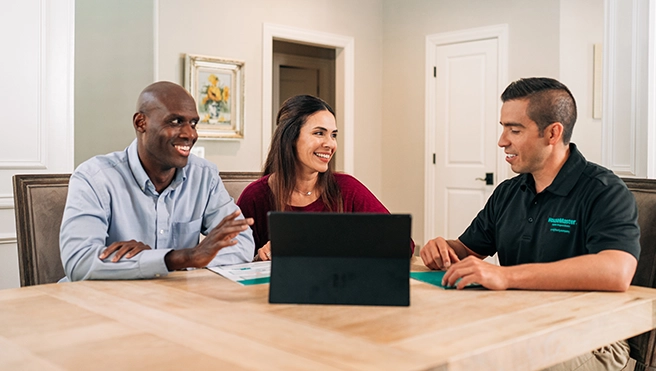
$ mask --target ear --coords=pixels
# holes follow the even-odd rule
[[[548,126],[545,130],[545,136],[548,140],[550,145],[554,145],[562,141],[562,137],[564,128],[561,122],[554,122]]]
[[[136,131],[142,133],[146,131],[147,118],[143,113],[139,112],[138,112],[133,115],[133,125]]]

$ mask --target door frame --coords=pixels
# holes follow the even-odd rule
[[[273,72],[272,85],[274,88],[280,86],[280,67],[284,65],[302,68],[318,68],[320,72],[321,80],[319,85],[322,91],[328,96],[333,96],[334,84],[330,84],[334,79],[331,67],[332,62],[327,59],[303,56],[277,52],[273,54]],[[273,107],[279,107],[280,103],[280,95],[278,89],[272,89],[273,99]],[[274,120],[277,113],[273,112],[272,119]],[[331,101],[327,103],[334,105]]]
[[[436,97],[437,80],[434,75],[434,71],[436,56],[436,50],[437,46],[459,43],[490,39],[497,39],[498,55],[498,69],[497,74],[498,80],[499,96],[507,83],[508,53],[508,24],[501,24],[492,26],[442,33],[426,35],[425,50],[426,56],[425,65],[425,160],[424,173],[425,177],[424,200],[424,242],[436,237],[435,224],[435,183],[436,173],[433,161],[433,156],[436,152],[434,140],[436,129],[436,108],[434,104]],[[498,152],[496,162],[496,173],[495,186],[502,179],[507,179],[507,168],[503,156]],[[501,134],[502,128],[497,124],[497,137]]]
[[[335,68],[335,101],[336,121],[343,123],[343,149],[344,172],[354,174],[354,44],[354,38],[352,37],[285,26],[264,23],[263,27],[262,72],[262,163],[265,162],[272,135],[273,119],[272,99],[273,89],[273,39],[278,40],[327,48],[336,49]]]

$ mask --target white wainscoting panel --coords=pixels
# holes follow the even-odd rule
[[[5,88],[0,91],[0,108],[5,115],[5,134],[12,139],[5,142],[0,153],[0,288],[17,287],[19,283],[13,198],[12,175],[19,173],[54,173],[71,172],[73,168],[73,139],[74,38],[75,0],[23,0],[3,3],[3,13],[0,31],[4,36],[0,43],[5,56],[1,61],[0,80]]]

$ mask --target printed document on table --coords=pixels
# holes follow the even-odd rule
[[[256,262],[232,265],[213,267],[208,267],[208,269],[233,281],[243,285],[251,285],[269,283],[270,278],[271,262],[269,261],[264,261],[262,262]]]

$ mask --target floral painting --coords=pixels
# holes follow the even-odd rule
[[[201,120],[201,123],[217,124],[224,125],[230,125],[231,107],[230,95],[231,75],[215,73],[211,71],[201,71],[199,74],[199,80],[204,82],[200,88],[199,95],[201,99],[198,103],[198,109]]]
[[[243,62],[219,58],[187,54],[185,60],[185,86],[192,95],[196,101],[200,120],[197,126],[199,137],[222,139],[243,139]]]

